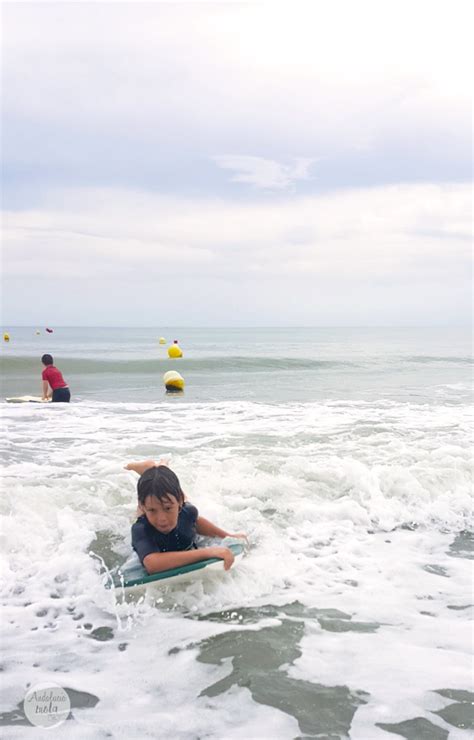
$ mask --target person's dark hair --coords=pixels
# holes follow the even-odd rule
[[[49,354],[44,354],[41,358],[41,362],[45,365],[53,365],[53,357]]]
[[[160,500],[169,497],[174,497],[180,505],[184,503],[184,494],[182,490],[178,479],[175,473],[166,466],[162,465],[160,466],[151,468],[145,471],[140,478],[137,485],[138,502],[143,505],[149,496],[153,496]]]

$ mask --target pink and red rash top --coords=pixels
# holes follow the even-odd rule
[[[42,379],[48,382],[52,390],[68,387],[60,371],[53,365],[49,365],[43,370],[42,375]]]

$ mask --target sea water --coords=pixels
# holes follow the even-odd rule
[[[3,346],[3,397],[40,393],[41,354],[50,352],[71,386],[71,405],[2,404],[2,507],[1,723],[3,737],[132,738],[344,738],[376,740],[393,737],[459,740],[472,733],[472,503],[471,350],[469,332],[461,329],[157,329],[56,328],[53,334],[8,326],[11,341]],[[104,587],[108,571],[130,555],[130,528],[136,508],[136,475],[122,468],[129,460],[166,457],[199,512],[230,532],[247,532],[250,547],[236,569],[149,591],[132,599]],[[22,707],[27,689],[44,683],[65,688],[71,700],[71,718],[54,730],[31,729]],[[183,395],[165,395],[162,374],[176,368],[187,381]],[[169,361],[158,336],[179,340],[185,357]]]

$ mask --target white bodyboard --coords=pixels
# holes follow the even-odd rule
[[[32,396],[24,395],[26,396],[15,397],[11,397],[4,399],[10,403],[46,403],[50,402],[50,399],[44,400],[39,396]]]

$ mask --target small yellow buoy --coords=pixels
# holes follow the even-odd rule
[[[10,335],[6,332],[3,334],[3,338],[5,342],[9,342],[10,340]]]
[[[163,379],[167,392],[176,392],[184,390],[184,379],[178,372],[174,371],[169,371],[164,374]]]
[[[40,331],[38,330],[36,330],[35,334],[38,335],[40,335]]]
[[[174,340],[174,342],[168,349],[168,356],[171,358],[181,358],[183,355],[182,351],[178,344],[178,340]]]
[[[159,342],[160,345],[166,344],[166,339],[164,337],[160,337]]]

